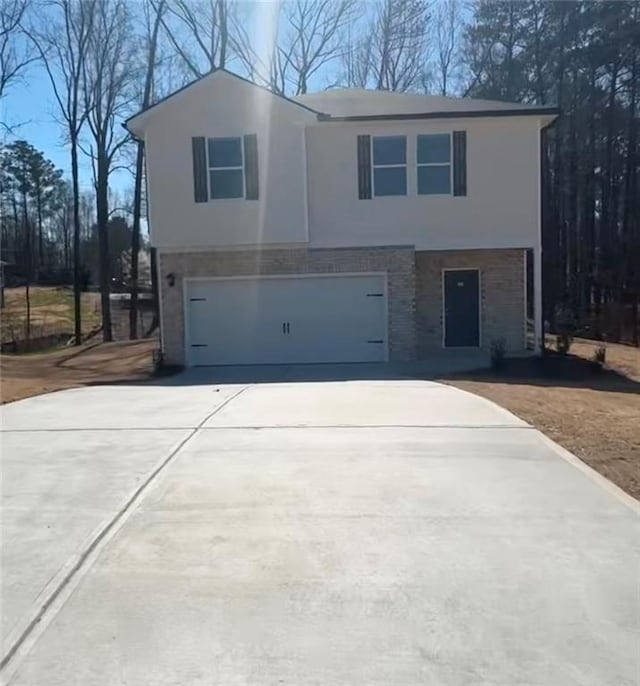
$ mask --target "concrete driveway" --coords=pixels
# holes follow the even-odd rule
[[[229,372],[223,384],[188,375],[156,385],[98,387],[60,392],[4,406],[2,414],[2,623],[4,683],[35,686],[198,685],[345,685],[434,684],[446,686],[637,686],[640,671],[638,582],[640,520],[634,503],[517,418],[483,399],[433,382],[401,379],[236,384]],[[339,378],[325,367],[324,378]]]

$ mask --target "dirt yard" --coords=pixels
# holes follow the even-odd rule
[[[511,361],[501,373],[482,371],[445,377],[441,381],[483,396],[506,408],[536,427],[636,498],[640,499],[640,349],[607,343],[607,361],[604,370],[594,371],[590,362],[599,343],[578,339],[565,359],[555,358],[541,363],[530,360]]]
[[[153,338],[136,341],[127,341],[111,343],[99,343],[61,349],[51,352],[14,355],[5,354],[0,356],[0,400],[5,403],[53,391],[82,386],[119,382],[144,380],[150,378],[153,369],[152,354],[157,345],[157,340]]]

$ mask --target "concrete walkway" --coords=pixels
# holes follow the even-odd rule
[[[433,382],[391,378],[273,383],[239,383],[229,374],[224,384],[188,375],[156,385],[103,387],[66,391],[7,405],[2,410],[2,595],[3,683],[35,686],[292,684],[342,685],[439,684],[450,686],[638,686],[640,611],[637,591],[640,521],[635,503],[514,416],[483,399]],[[345,373],[325,368],[325,378],[339,378]]]

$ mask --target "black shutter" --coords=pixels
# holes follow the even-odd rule
[[[248,200],[257,200],[259,197],[259,182],[258,159],[257,138],[256,134],[249,134],[244,136],[244,162],[245,184],[245,198]]]
[[[467,196],[467,173],[466,150],[466,131],[453,131],[453,162],[454,166],[453,173],[453,192],[454,196]]]
[[[192,144],[193,170],[194,192],[194,198],[196,203],[208,202],[208,197],[207,169],[206,150],[206,141],[204,137],[192,137]]]
[[[359,199],[371,199],[372,195],[371,162],[371,144],[369,135],[358,135],[357,140],[358,172],[358,187]]]

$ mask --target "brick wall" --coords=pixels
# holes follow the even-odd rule
[[[188,277],[294,274],[307,273],[386,272],[388,281],[389,356],[393,360],[415,360],[415,264],[413,247],[380,247],[376,248],[322,249],[310,250],[304,249],[252,250],[197,252],[160,252],[160,292],[163,322],[163,344],[166,361],[171,364],[185,364],[184,339],[183,278]],[[169,287],[165,277],[170,273],[175,274],[175,286]]]
[[[525,348],[525,322],[524,249],[498,249],[493,250],[445,251],[421,251],[415,253],[417,351],[418,358],[422,359],[442,350],[443,328],[442,270],[452,268],[478,268],[480,272],[481,310],[481,344],[483,349],[488,350],[493,339],[505,337],[508,352],[522,352]]]

